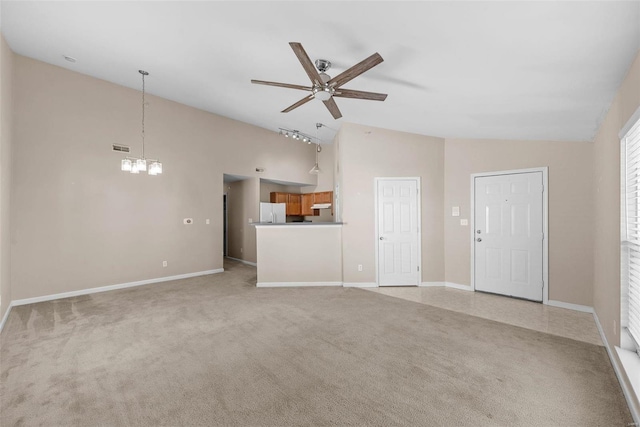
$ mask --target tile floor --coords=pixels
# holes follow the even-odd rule
[[[598,345],[603,345],[592,314],[580,312],[502,296],[454,289],[443,287],[384,287],[380,288],[362,288],[367,290],[411,301],[446,309],[529,329],[548,333]]]

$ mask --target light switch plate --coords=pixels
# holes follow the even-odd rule
[[[207,225],[210,224],[210,219],[206,219],[206,223]]]
[[[452,215],[453,217],[457,217],[460,216],[460,207],[456,206],[452,207]]]
[[[460,225],[462,226],[466,226],[470,225],[468,223],[468,219],[460,219]]]
[[[253,219],[251,218],[249,218],[248,221],[249,224],[252,224],[253,223]]]

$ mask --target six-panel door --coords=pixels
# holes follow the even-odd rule
[[[378,280],[380,286],[397,286],[418,285],[419,276],[418,267],[418,205],[417,180],[413,179],[402,180],[392,179],[379,179],[378,184]]]
[[[481,177],[475,177],[475,228],[474,232],[475,266],[475,290],[511,296],[542,302],[543,290],[543,183],[542,172],[531,172]]]

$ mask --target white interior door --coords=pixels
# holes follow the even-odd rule
[[[530,172],[480,177],[475,177],[475,219],[474,249],[475,257],[475,290],[517,297],[542,302],[543,294],[543,179],[542,172]]]
[[[418,207],[418,179],[378,179],[377,184],[378,236],[378,286],[417,286],[419,282],[419,240]]]

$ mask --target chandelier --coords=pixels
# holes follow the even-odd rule
[[[142,156],[139,158],[131,157],[127,157],[121,161],[121,170],[134,174],[138,174],[147,170],[149,175],[155,175],[162,174],[162,163],[155,159],[149,159],[145,158],[145,80],[145,76],[149,75],[149,73],[142,70],[137,71],[142,75],[142,121],[141,125],[142,131],[141,133],[142,137]]]

